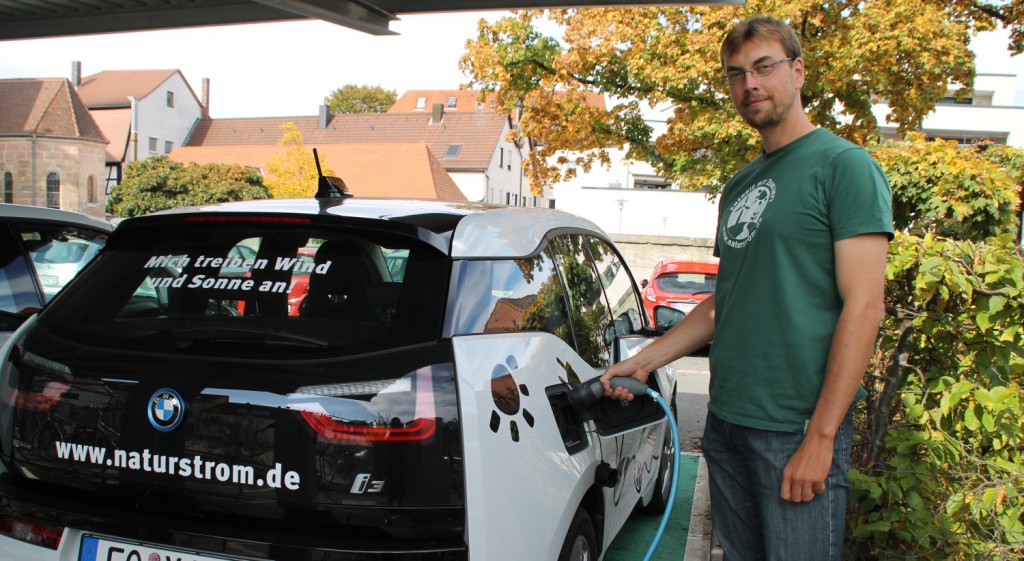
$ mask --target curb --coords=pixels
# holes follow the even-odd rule
[[[710,502],[707,465],[702,455],[691,453],[684,453],[680,455],[700,456],[690,516],[690,520],[686,545],[683,561],[707,561],[712,558],[712,524],[710,514]]]

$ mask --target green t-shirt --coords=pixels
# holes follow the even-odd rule
[[[709,410],[727,422],[765,430],[802,432],[814,409],[823,382],[829,349],[842,304],[835,282],[834,242],[866,233],[893,233],[890,186],[881,168],[864,149],[820,128],[769,154],[764,154],[741,170],[726,184],[721,198],[715,252],[720,259],[715,312],[716,330],[710,356],[711,372]]]

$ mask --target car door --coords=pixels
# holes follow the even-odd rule
[[[551,247],[565,286],[572,328],[579,354],[592,367],[592,371],[580,376],[583,381],[598,376],[613,361],[626,356],[620,350],[620,339],[627,337],[630,343],[621,347],[633,353],[644,342],[633,335],[643,328],[639,295],[628,271],[611,244],[596,237],[580,234],[568,234],[552,240]],[[627,402],[603,399],[594,404],[587,413],[594,423],[603,459],[618,471],[618,481],[609,491],[612,508],[606,513],[606,535],[615,535],[627,519],[636,504],[650,487],[657,473],[654,463],[657,459],[664,415],[659,406],[649,399],[643,398]]]

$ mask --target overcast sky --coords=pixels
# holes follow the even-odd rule
[[[346,84],[378,85],[401,93],[410,89],[455,89],[469,80],[457,68],[467,40],[474,37],[480,18],[496,19],[506,12],[474,12],[405,16],[391,24],[395,36],[375,36],[319,21],[241,25],[0,42],[0,78],[70,77],[72,61],[81,61],[83,76],[110,69],[180,69],[198,97],[201,93],[202,78],[209,78],[211,114],[214,118],[315,115],[325,95]],[[1024,105],[1024,57],[1010,57],[1006,50],[1007,34],[1001,31],[980,36],[972,45],[978,56],[977,72],[1018,75],[1017,105]]]

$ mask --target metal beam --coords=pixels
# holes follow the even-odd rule
[[[370,4],[356,0],[255,0],[260,3],[313,19],[318,19],[347,27],[373,35],[395,35],[389,28],[389,23],[397,19],[395,15]]]

